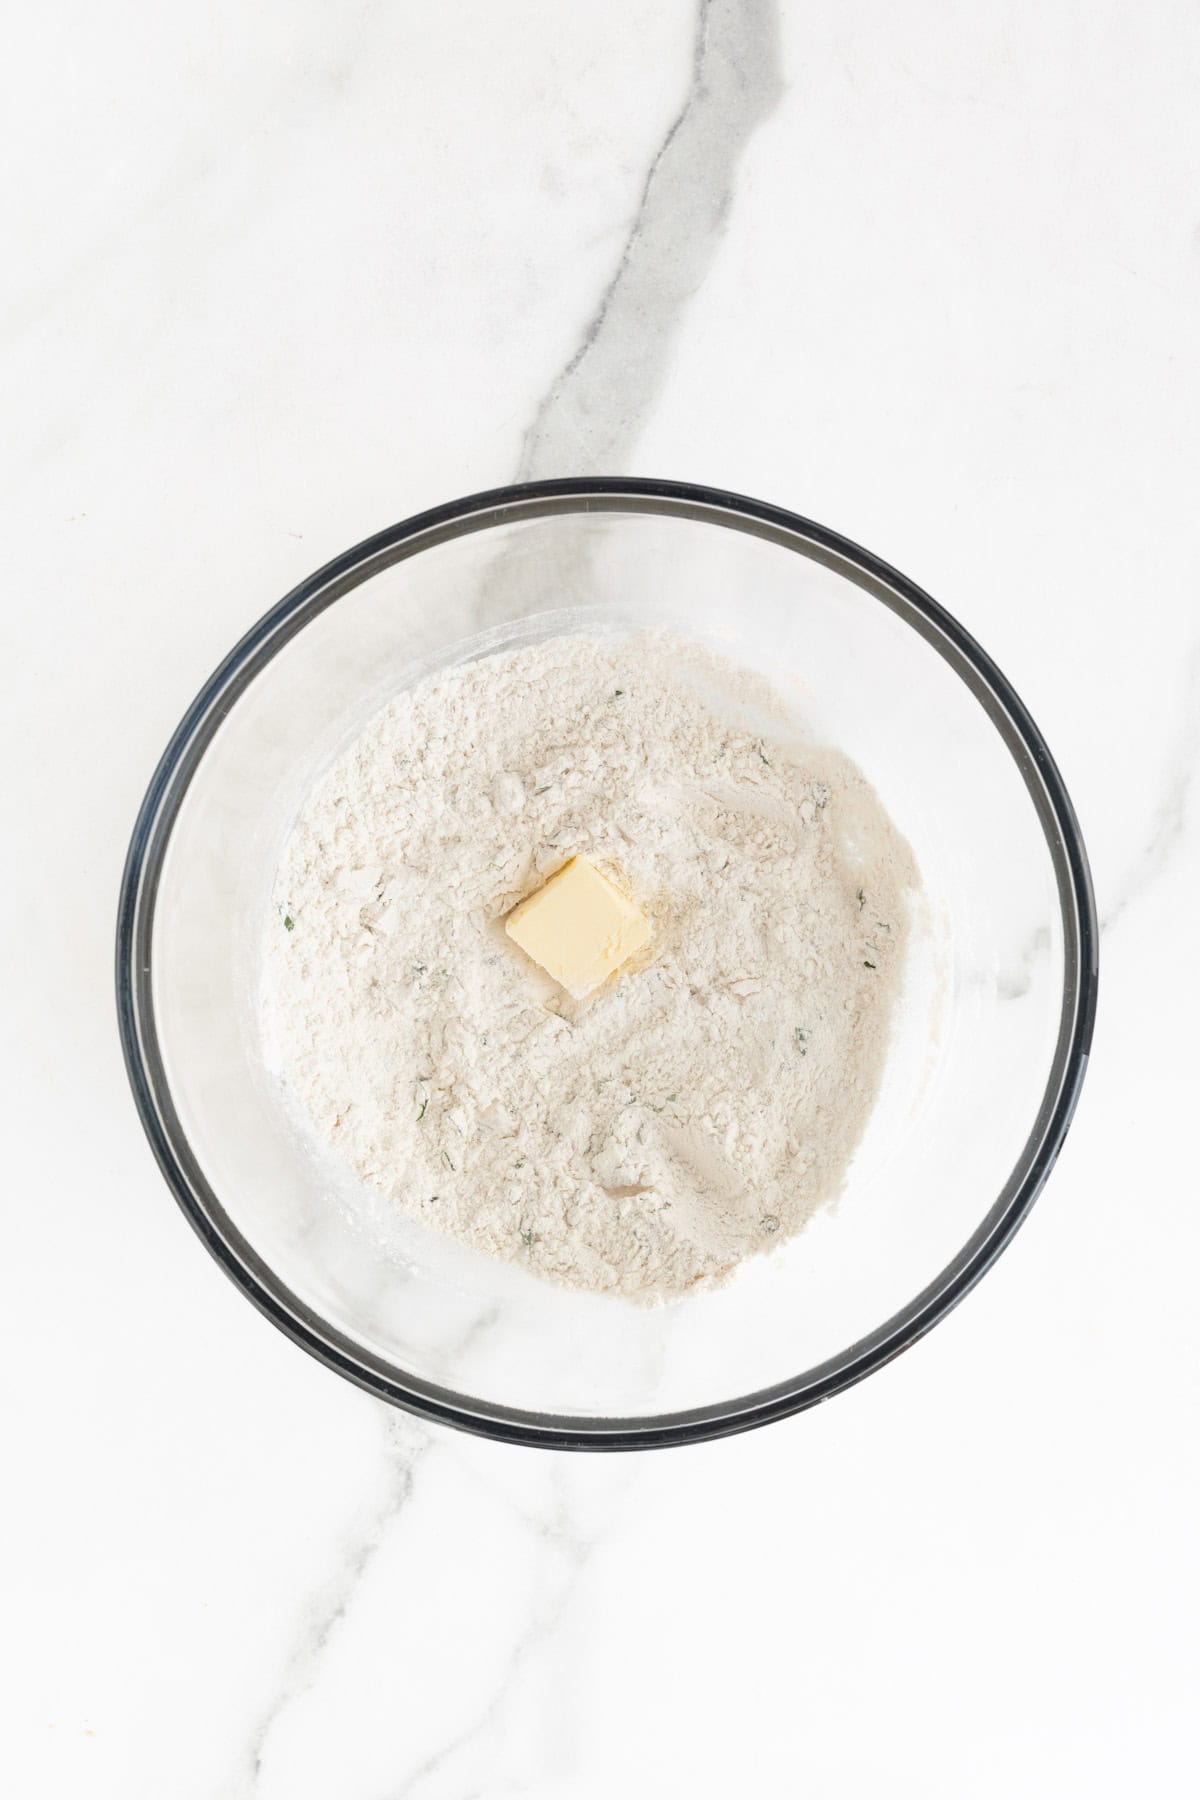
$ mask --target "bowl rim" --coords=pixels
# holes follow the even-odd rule
[[[425,1418],[499,1440],[542,1448],[612,1450],[657,1448],[731,1435],[804,1410],[855,1384],[916,1342],[966,1295],[1010,1241],[1044,1184],[1069,1129],[1088,1064],[1098,988],[1098,926],[1087,854],[1073,806],[1046,743],[1010,682],[957,620],[907,577],[847,538],[791,511],[724,490],[675,481],[608,477],[573,477],[494,488],[423,511],[366,539],[304,579],[250,628],[205,683],[167,744],[138,811],[122,876],[116,930],[116,991],[118,1023],[126,1069],[142,1125],[160,1168],[184,1215],[229,1277],[278,1328],[319,1360],[373,1395]],[[523,1410],[473,1398],[400,1370],[355,1343],[289,1290],[237,1229],[199,1167],[174,1108],[156,1034],[152,985],[154,907],[165,850],[188,785],[225,713],[271,658],[318,613],[380,570],[442,541],[509,521],[578,512],[649,513],[706,522],[765,538],[835,569],[915,628],[959,675],[989,715],[1017,764],[1041,822],[1055,871],[1064,938],[1063,996],[1054,1058],[1033,1126],[1000,1194],[962,1249],[916,1297],[880,1326],[836,1355],[788,1380],[711,1405],[657,1415],[606,1418]]]

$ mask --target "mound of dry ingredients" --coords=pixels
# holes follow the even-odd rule
[[[843,757],[798,741],[780,697],[761,680],[696,647],[656,632],[623,639],[564,637],[438,672],[392,702],[312,791],[285,849],[269,919],[264,998],[266,1032],[274,1064],[315,1127],[360,1175],[431,1226],[561,1283],[645,1299],[677,1295],[726,1276],[741,1258],[784,1240],[837,1192],[875,1096],[904,955],[912,858],[863,776]],[[502,918],[574,854],[584,854],[633,896],[653,926],[649,947],[586,1001],[575,1002],[505,938]]]

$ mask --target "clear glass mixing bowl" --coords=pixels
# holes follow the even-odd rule
[[[236,646],[188,711],[153,778],[135,827],[120,899],[117,947],[118,1014],[129,1074],[144,1126],[170,1187],[205,1243],[246,1294],[299,1344],[373,1393],[429,1417],[513,1441],[574,1448],[653,1447],[741,1430],[824,1400],[909,1346],[957,1302],[997,1255],[1034,1201],[1065,1136],[1086,1066],[1096,995],[1096,921],[1084,848],[1070,802],[1044,743],[1009,683],[954,620],[903,576],[835,534],[770,505],[681,484],[601,479],[539,483],[464,499],[398,525],[339,557],[280,602]],[[839,1201],[790,1243],[743,1266],[727,1288],[655,1309],[556,1288],[398,1218],[298,1132],[264,1066],[255,1001],[262,926],[281,842],[313,780],[388,697],[439,664],[563,631],[656,624],[704,639],[796,688],[810,732],[850,754],[872,782],[917,855],[928,900],[876,1110]]]

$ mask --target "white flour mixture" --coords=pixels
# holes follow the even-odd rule
[[[863,776],[845,758],[799,741],[781,699],[758,677],[657,632],[624,639],[564,637],[441,671],[395,699],[312,791],[285,849],[268,927],[264,1011],[272,1061],[312,1124],[361,1176],[431,1226],[561,1283],[646,1299],[673,1296],[725,1277],[741,1258],[782,1241],[836,1194],[875,1097],[904,956],[913,860]],[[575,1002],[505,937],[503,916],[575,854],[586,855],[632,896],[653,926],[649,947],[587,1000]]]

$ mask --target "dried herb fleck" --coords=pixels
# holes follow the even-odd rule
[[[864,959],[863,967],[872,970],[876,970],[876,963]]]
[[[427,1110],[428,1102],[428,1096],[424,1097],[419,1111],[415,1118],[418,1123],[423,1119]]]
[[[294,928],[294,919],[289,915],[284,914],[283,922],[285,930],[291,932]]]

